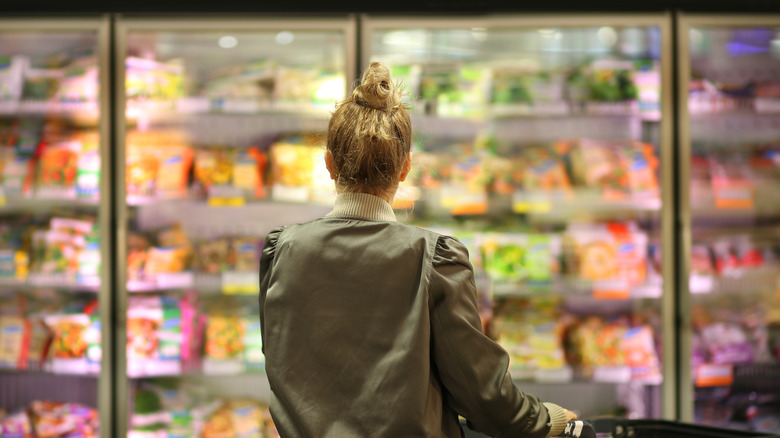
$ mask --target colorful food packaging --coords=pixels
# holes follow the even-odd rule
[[[626,324],[619,320],[607,321],[597,316],[586,317],[577,328],[574,340],[578,348],[580,362],[584,367],[613,366],[625,366],[625,353],[622,347],[622,342],[627,330]]]
[[[320,136],[311,135],[307,136],[291,137],[283,139],[271,146],[270,153],[272,185],[272,197],[279,200],[300,201],[330,201],[335,191],[324,162],[324,139]]]
[[[44,321],[53,334],[51,349],[53,371],[57,373],[80,374],[87,374],[90,368],[87,358],[87,351],[90,344],[89,339],[85,336],[90,324],[90,315],[83,313],[74,313],[72,314],[56,314],[44,316]]]
[[[136,376],[151,375],[176,374],[181,371],[182,343],[182,316],[179,300],[162,296],[152,297],[138,297],[132,296],[129,301],[127,334],[128,340],[127,350],[128,364],[128,374]]]
[[[7,438],[33,438],[32,432],[32,428],[29,416],[26,411],[21,410],[8,415],[0,415],[0,437]]]
[[[23,56],[4,56],[0,57],[0,102],[4,101],[17,102],[21,97],[23,86],[23,74],[29,63],[29,59]]]
[[[75,189],[79,158],[81,153],[82,147],[81,143],[77,141],[70,141],[53,144],[50,144],[44,147],[40,157],[38,167],[37,190],[38,196],[46,197],[49,196],[57,196],[75,197]]]
[[[495,328],[498,335],[497,342],[506,349],[510,357],[510,366],[514,378],[533,378],[537,370],[546,370],[559,369],[566,366],[562,340],[563,326],[557,322],[560,299],[537,299],[507,298],[500,303],[494,311]]]
[[[188,177],[193,158],[193,152],[191,148],[184,146],[167,146],[159,149],[160,153],[159,171],[157,175],[156,190],[156,195],[160,197],[183,197],[187,195],[188,187]]]
[[[198,149],[195,153],[194,180],[202,186],[206,192],[213,186],[223,186],[231,184],[233,180],[233,175],[236,152],[235,150],[224,147],[220,148]]]
[[[128,103],[132,103],[137,100],[168,101],[174,100],[185,95],[185,86],[184,64],[182,59],[173,59],[167,62],[161,62],[144,58],[126,57],[126,88]]]
[[[629,180],[624,163],[629,160],[621,160],[620,148],[616,143],[591,140],[582,138],[572,143],[571,161],[572,165],[572,176],[576,185],[593,191],[597,195],[606,199],[621,199],[629,196]],[[635,181],[641,182],[640,175],[635,172]]]
[[[228,260],[231,250],[231,243],[229,239],[225,238],[220,238],[202,242],[196,246],[195,269],[200,272],[215,274],[228,270]]]
[[[573,223],[569,225],[566,237],[567,245],[566,255],[569,259],[568,264],[580,278],[593,281],[618,280],[628,286],[640,285],[645,281],[647,274],[647,235],[639,230],[638,226],[634,223],[582,224]]]
[[[259,268],[259,257],[262,246],[262,240],[257,238],[247,237],[237,237],[231,239],[231,250],[233,255],[230,269],[241,272],[254,271]]]
[[[494,281],[527,282],[533,284],[546,283],[551,280],[555,266],[555,258],[550,237],[546,235],[500,234],[487,234],[482,237],[481,251],[484,262],[485,269]]]
[[[566,143],[559,143],[549,147],[533,147],[526,150],[522,159],[523,167],[521,184],[525,192],[539,192],[557,199],[569,199],[572,194],[572,185],[564,163],[567,147]]]
[[[101,174],[100,170],[101,166],[99,145],[100,147],[99,134],[96,130],[81,134],[78,139],[82,145],[82,152],[79,156],[77,164],[76,187],[76,197],[83,198],[97,199],[99,195],[100,181]]]
[[[750,167],[738,157],[728,157],[718,158],[710,156],[708,159],[710,166],[711,185],[715,200],[716,207],[726,209],[748,209],[753,208],[755,194],[754,179]]]
[[[239,357],[243,354],[245,349],[244,340],[245,329],[240,317],[231,315],[225,315],[213,314],[209,316],[206,333],[205,354],[207,357],[215,359],[231,359]]]
[[[259,315],[259,309],[254,309],[254,311],[243,317],[242,323],[244,327],[244,363],[248,371],[263,371],[265,363],[265,357],[263,351],[262,336]]]
[[[469,145],[454,145],[458,152],[451,165],[449,182],[443,187],[441,203],[445,207],[451,210],[454,215],[469,214],[484,214],[487,210],[487,188],[492,176],[488,167],[489,152],[485,151],[476,151]]]
[[[63,69],[53,68],[48,69],[40,68],[31,68],[28,66],[24,72],[24,81],[22,95],[22,100],[43,101],[49,101],[55,98],[64,74]]]
[[[653,337],[653,329],[649,326],[640,326],[631,328],[626,331],[622,340],[622,348],[625,359],[626,365],[631,368],[631,376],[632,380],[640,380],[655,383],[660,383],[662,377],[659,359],[655,349],[655,345]]]
[[[585,73],[589,100],[597,102],[617,102],[637,99],[638,93],[633,77],[634,70],[632,65],[627,62],[602,61],[591,64],[586,70]]]
[[[709,362],[719,364],[750,364],[754,362],[755,356],[755,347],[750,341],[745,330],[736,323],[728,322],[714,322],[701,328],[699,332],[709,357]]]
[[[31,325],[30,321],[20,315],[15,316],[11,315],[0,315],[0,367],[4,367],[20,369],[26,369],[28,364],[29,348],[29,344],[31,332]]]
[[[657,172],[658,172],[659,161],[656,156],[654,146],[650,144],[633,141],[627,144],[622,144],[619,148],[620,156],[623,168],[626,170],[627,184],[629,190],[632,198],[657,198],[660,196]]]
[[[156,188],[157,178],[160,168],[160,157],[158,151],[152,148],[135,146],[128,137],[126,173],[126,189],[128,197],[153,197],[156,193]]]
[[[233,168],[232,185],[244,192],[244,199],[262,199],[266,197],[264,183],[266,167],[268,160],[268,156],[257,148],[250,148],[247,150],[239,151],[235,156]]]
[[[47,401],[34,401],[30,407],[31,417],[35,436],[41,438],[91,438],[99,436],[99,420],[96,410],[87,406],[75,403],[63,403]]]

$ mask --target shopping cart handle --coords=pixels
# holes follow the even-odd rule
[[[589,421],[575,420],[568,422],[563,434],[559,435],[559,437],[566,438],[596,438],[596,432],[593,426]],[[467,421],[462,419],[460,422],[466,438],[488,438],[487,436],[478,432],[474,431],[467,425]],[[609,429],[610,434],[613,429]]]
[[[572,420],[567,423],[563,434],[559,435],[560,437],[565,438],[596,438],[596,432],[593,425],[589,421],[579,420]]]

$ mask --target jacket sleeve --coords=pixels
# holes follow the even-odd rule
[[[467,419],[471,428],[496,438],[507,437],[543,438],[561,434],[566,424],[566,416],[562,408],[552,403],[543,403],[533,395],[523,393],[514,384],[508,371],[509,357],[504,349],[482,333],[476,300],[476,289],[473,271],[466,248],[453,237],[439,236],[430,272],[429,292],[432,338],[431,352],[435,367],[446,391],[446,396],[456,412]]]
[[[259,298],[260,320],[261,327],[262,349],[263,354],[265,354],[265,330],[264,305],[276,251],[279,238],[285,227],[280,227],[269,232],[264,241],[260,259],[259,274]]]

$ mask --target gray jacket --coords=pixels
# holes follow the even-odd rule
[[[388,202],[372,195],[351,193],[338,195],[332,213],[311,222],[276,229],[267,236],[260,262],[260,315],[267,374],[272,391],[271,412],[281,437],[461,437],[458,414],[468,419],[474,429],[495,437],[518,437],[541,438],[562,433],[565,423],[565,412],[557,405],[542,402],[516,388],[508,371],[508,355],[500,346],[482,334],[477,308],[474,276],[465,247],[457,239],[397,222]]]

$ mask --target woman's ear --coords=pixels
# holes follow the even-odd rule
[[[330,175],[331,179],[335,181],[337,176],[337,175],[335,171],[335,167],[333,162],[333,158],[331,153],[330,150],[326,150],[325,155],[325,161],[326,167]]]
[[[405,159],[401,173],[399,178],[399,182],[405,181],[406,178],[411,169],[412,161],[412,152],[410,151],[407,155],[406,159]]]

